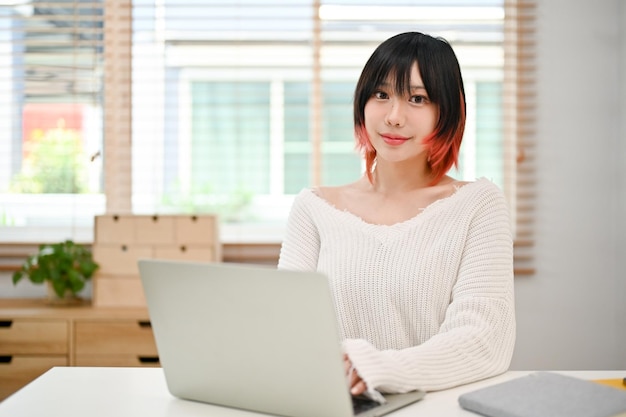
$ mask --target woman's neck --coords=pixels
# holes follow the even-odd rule
[[[425,188],[429,186],[433,179],[431,171],[425,164],[421,169],[414,164],[409,165],[405,164],[377,164],[372,173],[373,184],[371,184],[373,191],[379,192],[387,194],[403,193]]]

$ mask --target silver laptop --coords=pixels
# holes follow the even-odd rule
[[[139,260],[139,268],[159,356],[169,390],[175,397],[282,416],[299,417],[354,417],[381,416],[421,399],[425,395],[423,391],[386,396],[387,403],[382,405],[365,400],[353,399],[348,390],[333,305],[326,277],[320,273],[285,271],[270,267],[217,263],[203,263],[157,260]],[[367,409],[355,412],[354,407]]]

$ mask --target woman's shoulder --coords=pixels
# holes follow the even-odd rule
[[[506,197],[502,189],[497,184],[485,177],[482,177],[468,183],[459,188],[457,194],[461,195],[465,206],[473,206],[477,208],[487,209],[489,206],[492,210],[497,208],[505,210],[508,205]]]
[[[299,193],[295,196],[294,205],[299,206],[317,206],[315,207],[326,206],[335,207],[337,202],[341,199],[344,192],[342,189],[343,186],[317,186],[313,187],[302,188]]]
[[[495,183],[485,177],[480,177],[473,181],[455,181],[451,184],[456,188],[457,191],[463,190],[469,194],[498,194],[503,195],[502,189]]]
[[[498,196],[504,198],[504,193],[501,187],[494,182],[485,177],[481,177],[475,181],[476,187],[480,192],[486,195]]]
[[[299,193],[295,196],[290,212],[292,217],[299,217],[314,218],[318,221],[326,221],[341,216],[345,216],[345,210],[342,205],[341,201],[345,198],[342,186],[315,186],[301,189]]]
[[[295,201],[318,202],[326,200],[331,196],[337,195],[337,192],[333,189],[338,187],[319,186],[310,187],[302,188],[299,193],[295,197]]]
[[[317,198],[334,207],[344,206],[345,200],[350,200],[356,197],[355,194],[359,189],[359,181],[351,183],[335,186],[318,186],[310,189],[310,193],[314,195]]]

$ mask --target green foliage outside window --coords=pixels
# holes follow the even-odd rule
[[[254,213],[249,210],[254,197],[254,193],[248,189],[238,188],[229,193],[225,193],[219,194],[215,192],[215,188],[209,184],[205,183],[187,191],[182,191],[180,186],[177,183],[170,192],[164,194],[161,204],[161,208],[164,212],[198,214],[199,213],[209,213],[218,215],[221,220],[225,222],[236,222],[253,220],[255,217]]]
[[[77,130],[65,128],[63,120],[59,120],[57,128],[46,130],[35,130],[30,139],[25,144],[23,164],[21,172],[14,177],[11,186],[11,191],[18,193],[68,193],[73,194],[85,192],[87,188],[86,179],[86,167],[81,135]]]

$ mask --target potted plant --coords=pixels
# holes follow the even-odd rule
[[[80,301],[78,294],[84,287],[86,283],[100,266],[93,259],[91,251],[84,246],[76,244],[70,239],[60,243],[40,245],[37,253],[28,257],[19,270],[13,274],[13,284],[16,285],[22,278],[26,277],[32,282],[38,284],[48,283],[49,301],[56,304],[61,300],[66,300],[66,304]],[[56,296],[57,300],[51,299]]]

